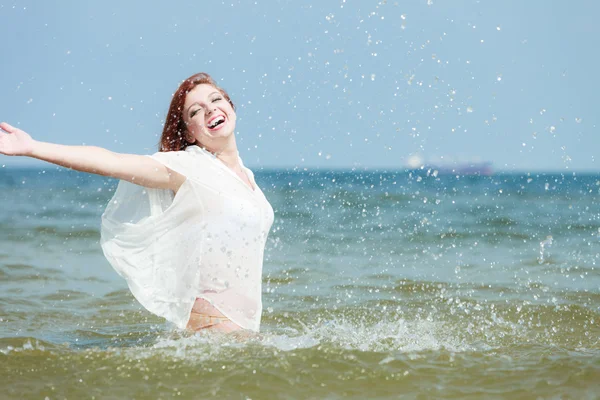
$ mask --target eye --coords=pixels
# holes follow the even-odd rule
[[[213,103],[219,101],[223,99],[221,97],[217,97],[212,100]]]
[[[190,117],[193,118],[201,109],[202,108],[197,108],[199,109],[196,109],[190,113]]]

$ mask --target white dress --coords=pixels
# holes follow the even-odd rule
[[[273,210],[254,180],[253,172],[242,166],[254,186],[254,191],[232,171],[211,153],[197,146],[188,146],[185,151],[155,153],[151,157],[187,178],[174,197],[171,190],[145,188],[125,181],[120,182],[114,195],[102,216],[101,233],[101,245],[107,259],[119,274],[125,278],[133,295],[149,311],[174,323],[181,329],[186,327],[195,298],[205,299],[233,322],[246,329],[259,331],[262,308],[261,296],[263,255],[266,239],[273,221]]]

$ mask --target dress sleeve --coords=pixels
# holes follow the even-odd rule
[[[204,213],[200,186],[188,177],[193,169],[191,156],[184,152],[156,153],[151,157],[173,170],[184,175],[186,179],[175,196],[171,190],[145,188],[125,181],[120,181],[114,195],[102,216],[101,225],[101,244],[104,254],[111,265],[126,281],[134,297],[149,311],[165,318],[182,329],[186,327],[195,298],[195,283],[198,279],[200,259],[204,235]]]

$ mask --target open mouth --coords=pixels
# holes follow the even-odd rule
[[[213,119],[208,123],[207,127],[210,129],[214,129],[221,125],[225,122],[225,117],[223,116],[217,116],[217,117]]]

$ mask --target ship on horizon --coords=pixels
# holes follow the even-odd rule
[[[460,162],[442,164],[438,164],[425,162],[421,156],[417,155],[413,155],[408,158],[405,168],[409,171],[431,174],[436,175],[440,174],[447,175],[466,175],[489,176],[493,175],[492,162],[486,161]]]

